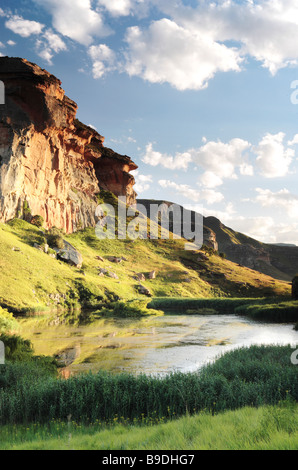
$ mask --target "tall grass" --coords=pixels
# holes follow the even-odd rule
[[[81,425],[72,421],[67,423],[59,421],[51,421],[45,425],[7,426],[0,428],[0,450],[12,450],[25,449],[30,450],[165,450],[221,450],[251,450],[255,449],[270,450],[298,450],[298,432],[297,428],[298,412],[298,405],[287,402],[274,407],[250,408],[227,412],[212,416],[208,413],[201,413],[191,417],[185,417],[165,423],[159,423],[155,425],[127,426],[116,424],[110,427],[98,422],[88,426]]]
[[[46,376],[39,377],[37,369],[31,374],[27,372],[23,376],[19,365],[5,365],[1,375],[4,379],[0,385],[0,424],[8,423],[47,422],[53,419],[60,419],[65,421],[70,414],[76,422],[90,423],[100,419],[110,423],[117,417],[132,421],[146,419],[165,419],[206,410],[213,414],[226,410],[232,410],[247,406],[273,405],[285,399],[298,400],[298,380],[297,367],[291,364],[290,359],[292,352],[291,347],[264,346],[237,350],[226,354],[214,364],[206,366],[200,373],[176,373],[165,377],[135,376],[125,374],[117,375],[101,372],[95,375],[91,374],[74,377],[67,381]]]

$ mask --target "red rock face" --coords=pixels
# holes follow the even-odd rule
[[[41,215],[45,220],[46,229],[55,226],[70,233],[78,229],[95,225],[95,212],[100,188],[111,191],[118,196],[126,196],[129,204],[135,204],[136,194],[133,188],[135,181],[130,171],[138,168],[129,157],[120,155],[104,147],[104,138],[94,130],[76,120],[77,104],[65,96],[59,80],[37,66],[22,59],[0,58],[0,79],[5,83],[6,105],[0,105],[0,222],[5,222],[15,217],[22,215],[24,204],[29,206],[32,215]]]

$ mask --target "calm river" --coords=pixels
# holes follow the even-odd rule
[[[293,330],[293,325],[284,324],[280,325],[256,322],[244,317],[232,315],[207,315],[176,316],[167,315],[159,317],[151,317],[139,320],[117,319],[100,319],[89,325],[76,327],[63,325],[48,325],[45,319],[27,319],[22,321],[22,335],[33,342],[36,354],[58,355],[61,361],[67,364],[66,372],[74,374],[90,370],[95,371],[102,369],[114,372],[121,372],[155,374],[163,374],[175,371],[186,372],[195,371],[224,353],[230,350],[244,346],[268,344],[298,346],[298,332]]]

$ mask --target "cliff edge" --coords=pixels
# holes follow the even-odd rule
[[[129,171],[137,169],[137,165],[127,156],[120,155],[110,149],[104,147],[104,138],[96,131],[76,120],[77,104],[66,96],[60,80],[38,66],[23,59],[18,58],[0,57],[0,79],[5,85],[5,105],[0,105],[0,224],[16,217],[22,217],[24,211],[44,217],[46,228],[56,227],[70,233],[82,228],[95,225],[95,212],[97,204],[97,197],[101,189],[111,191],[117,196],[126,196],[128,204],[135,204],[136,194],[133,188],[136,181]]]

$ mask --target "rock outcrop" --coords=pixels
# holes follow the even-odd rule
[[[3,223],[17,216],[22,217],[25,208],[33,215],[40,215],[45,219],[45,228],[58,227],[70,233],[78,229],[96,225],[95,212],[97,204],[97,197],[101,188],[112,192],[117,196],[126,196],[129,204],[135,204],[136,194],[133,188],[135,181],[130,171],[138,168],[129,157],[120,155],[104,147],[104,138],[94,129],[84,125],[76,119],[77,107],[76,103],[67,97],[58,79],[46,71],[24,59],[0,57],[0,79],[5,85],[6,105],[0,105],[0,222]]]

